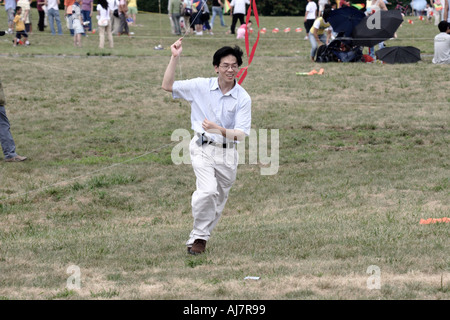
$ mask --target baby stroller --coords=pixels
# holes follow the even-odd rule
[[[358,46],[353,45],[351,40],[349,38],[341,37],[339,35],[327,45],[323,45],[318,48],[316,59],[316,62],[361,62],[363,57],[362,48]]]

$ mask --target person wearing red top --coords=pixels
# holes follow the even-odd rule
[[[75,0],[64,0],[64,10],[65,18],[68,19],[68,24],[71,35],[74,35],[74,31],[72,25],[72,7],[75,2]]]

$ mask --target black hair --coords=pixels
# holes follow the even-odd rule
[[[16,15],[17,13],[21,8],[22,10],[22,7],[18,6],[17,6],[16,9]]]
[[[445,20],[441,21],[438,25],[438,29],[441,31],[439,32],[446,32],[449,27],[449,23],[446,21]]]
[[[98,3],[99,4],[101,5],[103,9],[107,10],[108,8],[108,1],[106,0],[99,0]]]
[[[241,66],[243,61],[242,60],[243,52],[240,48],[240,47],[236,46],[233,48],[229,46],[226,46],[221,48],[216,51],[213,57],[213,66],[219,66],[220,63],[222,58],[231,55],[235,56],[237,61],[238,66]]]
[[[329,8],[324,8],[323,14],[322,16],[325,22],[328,22],[328,19],[330,15],[332,10],[331,7],[327,7]]]

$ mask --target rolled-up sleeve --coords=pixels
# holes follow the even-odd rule
[[[179,80],[174,82],[172,88],[172,97],[175,99],[184,99],[190,102],[194,101],[194,94],[198,93],[198,88],[200,80],[199,78],[194,78],[196,79],[184,80]]]
[[[235,119],[235,125],[234,129],[239,130],[244,132],[246,136],[250,136],[251,122],[251,98],[246,92],[239,97],[239,103],[237,107]]]

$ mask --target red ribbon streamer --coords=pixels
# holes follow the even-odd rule
[[[251,53],[249,47],[249,34],[248,30],[245,34],[245,43],[246,51],[248,59],[248,63],[247,67],[241,68],[237,75],[237,78],[239,78],[238,84],[242,84],[242,83],[247,75],[248,67],[251,63],[253,59],[255,52],[257,46],[259,41],[260,35],[260,30],[258,30],[258,35],[256,40],[252,47]],[[259,29],[259,18],[256,5],[256,0],[253,0],[250,4],[250,5],[247,12],[246,20],[246,24],[247,26],[250,19],[252,8],[254,13],[255,19],[258,27]]]

